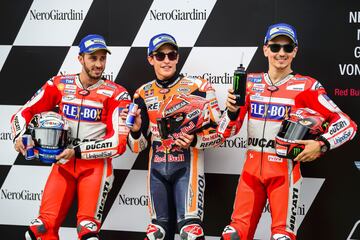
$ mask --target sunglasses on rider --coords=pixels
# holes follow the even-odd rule
[[[173,51],[172,51],[168,53],[160,52],[156,52],[152,55],[156,58],[157,61],[163,61],[165,59],[166,55],[170,61],[173,61],[177,59],[178,53],[179,52]]]
[[[293,52],[294,48],[296,47],[295,44],[287,44],[283,45],[279,44],[268,44],[269,49],[270,47],[271,52],[276,53],[280,51],[282,47],[283,48],[284,52],[289,53]]]

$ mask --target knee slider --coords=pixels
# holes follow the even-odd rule
[[[47,229],[45,224],[41,219],[37,218],[33,220],[32,220],[30,224],[29,228],[25,234],[25,239],[28,240],[35,240],[39,239],[39,237],[45,233],[46,233]]]
[[[166,232],[165,232],[164,228],[159,225],[150,223],[147,228],[146,235],[148,240],[163,240],[165,237]]]
[[[292,239],[288,236],[284,234],[274,234],[271,239],[274,240],[290,240]]]
[[[98,223],[95,222],[90,220],[82,220],[77,227],[77,230],[79,239],[84,240],[99,240],[98,232],[100,227],[99,227]]]
[[[238,233],[235,228],[229,225],[225,227],[222,233],[222,235],[221,240],[240,240],[239,234]]]
[[[204,232],[202,228],[199,224],[193,223],[195,224],[191,224],[185,225],[181,228],[180,233],[181,240],[204,240]]]

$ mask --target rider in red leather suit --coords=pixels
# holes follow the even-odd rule
[[[272,239],[279,240],[296,239],[296,212],[299,202],[300,185],[302,179],[299,162],[314,161],[321,153],[338,147],[353,138],[357,129],[356,124],[329,99],[320,83],[313,78],[294,73],[291,69],[291,63],[297,52],[297,41],[295,29],[286,24],[278,24],[269,27],[268,33],[265,39],[264,52],[269,62],[269,73],[248,74],[247,80],[246,105],[240,108],[234,104],[234,96],[231,89],[227,100],[227,109],[220,121],[218,131],[225,138],[235,135],[240,129],[246,114],[248,121],[247,129],[248,135],[248,143],[245,164],[238,184],[231,223],[223,231],[222,240],[252,240],[267,198],[271,209],[272,224],[271,229]],[[295,106],[300,108],[307,107],[316,111],[323,115],[329,124],[328,130],[317,140],[304,140],[298,142],[305,145],[305,149],[294,160],[278,157],[275,153],[275,139],[285,115]]]
[[[130,101],[129,95],[125,88],[113,82],[101,78],[106,62],[106,58],[108,50],[102,37],[98,35],[88,35],[80,43],[79,60],[83,67],[82,72],[76,75],[54,76],[12,117],[12,128],[16,150],[24,153],[24,147],[21,142],[21,138],[34,114],[51,110],[58,105],[59,111],[68,121],[71,131],[71,146],[57,156],[58,162],[53,165],[44,190],[38,218],[33,220],[26,235],[26,239],[39,240],[54,240],[59,239],[58,232],[60,226],[65,217],[76,193],[78,198],[77,227],[79,239],[98,239],[102,215],[106,198],[111,188],[113,180],[112,157],[123,153],[126,148],[128,129],[119,115],[121,111]]]

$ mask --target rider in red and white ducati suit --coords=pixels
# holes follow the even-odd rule
[[[329,125],[327,131],[317,141],[308,140],[317,155],[311,161],[321,154],[319,143],[324,145],[328,150],[336,148],[353,138],[357,128],[355,123],[330,100],[321,84],[313,78],[294,73],[290,71],[284,76],[274,83],[270,77],[270,73],[264,73],[248,74],[245,106],[234,112],[233,104],[229,94],[228,103],[228,109],[223,115],[219,123],[218,132],[226,138],[230,137],[238,133],[247,114],[248,123],[247,127],[248,139],[246,159],[236,192],[236,198],[234,204],[234,208],[230,225],[225,228],[222,236],[223,240],[253,240],[256,227],[268,198],[271,209],[272,225],[271,224],[272,239],[296,240],[296,211],[299,204],[300,187],[302,179],[299,161],[309,161],[305,158],[292,160],[278,157],[275,152],[275,137],[284,118],[293,107],[305,107],[315,110],[324,116]],[[291,35],[282,33],[270,43],[276,43],[290,42]],[[270,54],[269,46],[264,45],[265,53],[279,60],[276,50]],[[280,48],[280,55],[286,56],[294,53],[297,49],[289,53]],[[309,148],[306,141],[304,153]]]
[[[74,157],[70,158],[65,164],[53,164],[51,172],[47,180],[43,195],[38,218],[32,221],[26,239],[59,240],[58,231],[60,226],[65,217],[76,193],[78,198],[77,227],[79,239],[97,239],[106,198],[112,186],[113,178],[112,157],[123,153],[126,149],[126,143],[129,130],[125,125],[124,121],[119,117],[119,113],[131,102],[129,95],[125,88],[109,80],[100,79],[101,71],[99,77],[95,83],[84,89],[82,73],[77,75],[54,76],[12,117],[12,130],[15,142],[24,134],[27,125],[35,114],[53,109],[58,105],[59,111],[68,121],[71,132],[71,146],[75,151]],[[84,52],[89,58],[97,57],[106,59],[107,46],[100,46],[95,44],[94,48]],[[90,40],[95,41],[102,38],[98,35],[89,35]]]

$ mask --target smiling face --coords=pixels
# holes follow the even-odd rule
[[[170,78],[175,74],[176,70],[176,66],[178,62],[179,58],[179,57],[178,53],[175,60],[170,60],[168,55],[166,55],[164,59],[160,61],[153,55],[148,56],[148,60],[150,64],[154,67],[154,70],[158,80],[166,80]],[[155,52],[159,53],[160,52],[166,54],[176,51],[175,47],[169,44],[166,44],[162,46]]]
[[[105,69],[106,64],[106,60],[107,54],[106,50],[99,50],[89,54],[85,54],[79,55],[79,60],[83,67],[82,72],[86,77],[92,80],[99,80],[101,77]]]
[[[288,37],[283,35],[276,37],[268,42],[267,44],[263,46],[263,50],[264,54],[268,59],[269,65],[269,70],[286,71],[291,71],[291,64],[293,59],[295,58],[298,49],[297,45],[292,52],[286,52],[283,47],[281,47],[279,51],[275,52],[272,51],[270,46],[273,44],[279,44],[282,46],[286,45],[291,44],[293,44],[292,40]]]

